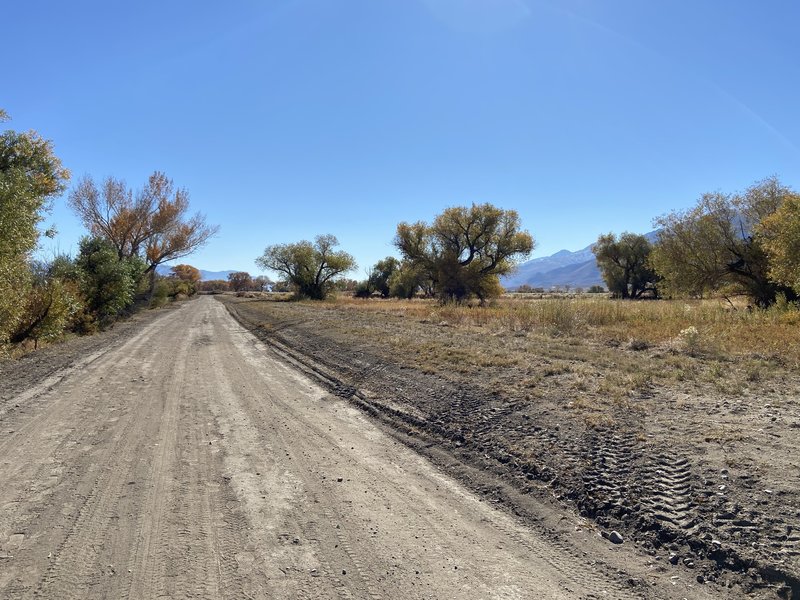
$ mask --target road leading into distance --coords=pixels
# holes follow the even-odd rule
[[[222,304],[207,296],[166,312],[137,331],[0,405],[0,598],[86,599],[447,598],[641,598],[619,577],[591,566],[591,561],[563,545],[548,540],[478,498],[368,420],[360,412],[288,366],[230,317]]]

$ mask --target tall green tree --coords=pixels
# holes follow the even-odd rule
[[[390,286],[389,281],[394,273],[400,268],[400,262],[396,257],[388,256],[375,264],[371,270],[367,283],[370,292],[375,291],[379,292],[384,299],[390,295]]]
[[[294,288],[298,297],[319,300],[325,299],[332,289],[337,278],[341,275],[354,269],[356,265],[354,258],[348,252],[335,250],[339,240],[333,235],[318,235],[313,243],[305,240],[295,243],[271,245],[267,246],[262,256],[256,259],[256,263],[262,268],[283,274]]]
[[[22,133],[7,129],[0,136],[0,343],[8,340],[23,318],[27,303],[25,299],[33,284],[32,275],[29,265],[30,254],[36,247],[39,236],[37,226],[42,220],[52,198],[63,192],[69,177],[69,173],[54,154],[52,143],[33,131]],[[0,121],[5,121],[9,116],[0,109]]]
[[[649,265],[649,258],[652,250],[652,246],[645,236],[624,231],[618,238],[612,233],[600,235],[593,248],[597,263],[607,287],[614,296],[623,299],[635,299],[640,298],[647,293],[657,295],[656,284],[657,276]]]
[[[437,294],[442,301],[453,301],[460,302],[472,296],[477,296],[483,304],[486,299],[501,294],[499,276],[510,272],[515,266],[517,261],[527,257],[534,248],[535,242],[529,232],[521,230],[518,212],[511,210],[504,210],[487,203],[468,207],[451,207],[436,217],[431,225],[421,222],[411,224],[403,222],[398,225],[394,243],[403,255],[405,261],[416,269],[425,273],[433,283]]]
[[[428,271],[421,267],[405,260],[400,263],[398,268],[391,276],[388,282],[390,290],[390,296],[400,298],[411,299],[419,292],[428,297],[435,297],[434,283]]]
[[[793,298],[797,295],[789,286],[777,282],[771,275],[768,251],[759,232],[762,223],[778,210],[792,191],[780,183],[777,178],[771,177],[755,184],[741,193],[729,194],[718,192],[704,194],[693,209],[681,212],[674,212],[656,219],[655,223],[660,229],[658,241],[652,253],[651,264],[662,280],[662,289],[674,295],[700,296],[715,293],[746,294],[757,306],[766,307],[774,303],[778,292]]]

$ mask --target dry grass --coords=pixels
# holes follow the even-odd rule
[[[510,332],[519,335],[534,333],[560,338],[577,337],[614,345],[625,345],[626,349],[636,351],[659,346],[678,352],[720,357],[743,357],[777,360],[789,366],[800,366],[800,309],[781,307],[768,310],[735,310],[720,301],[654,301],[632,302],[616,301],[605,298],[560,298],[520,299],[505,297],[485,308],[460,305],[441,305],[431,300],[363,300],[342,296],[328,303],[329,308],[374,311],[411,318],[422,322],[461,328],[478,328],[491,332]],[[758,378],[759,374],[751,370],[751,382]]]
[[[593,426],[606,426],[623,415],[658,410],[683,395],[699,398],[761,396],[797,387],[793,374],[800,363],[800,311],[793,309],[762,311],[733,310],[716,302],[614,301],[604,298],[503,298],[486,308],[440,304],[427,300],[365,300],[342,296],[327,302],[291,303],[243,300],[254,313],[264,315],[264,328],[272,323],[309,330],[317,338],[334,340],[345,347],[362,348],[391,362],[428,374],[469,381],[503,396],[541,405],[549,404]]]

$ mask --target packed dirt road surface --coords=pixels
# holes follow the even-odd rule
[[[202,298],[144,321],[141,326],[22,391],[2,397],[0,413],[0,598],[84,599],[361,598],[706,598],[704,589],[687,581],[658,577],[651,563],[632,546],[613,546],[590,529],[573,528],[574,515],[543,514],[541,528],[523,523],[467,490],[343,400],[331,395],[287,364],[230,317],[223,305],[210,298]],[[546,524],[567,521],[571,536],[557,536]]]

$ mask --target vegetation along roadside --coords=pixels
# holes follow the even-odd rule
[[[46,260],[34,258],[40,236],[56,236],[55,227],[40,230],[51,201],[66,190],[70,175],[55,154],[52,143],[35,132],[17,132],[9,129],[0,134],[0,357],[16,355],[44,342],[60,339],[69,334],[88,334],[107,327],[137,306],[161,306],[170,298],[186,297],[195,293],[200,276],[198,270],[188,265],[176,265],[168,278],[158,277],[156,268],[165,262],[186,256],[204,244],[217,232],[217,228],[206,224],[202,214],[189,215],[189,196],[186,190],[179,188],[162,172],[154,172],[142,188],[134,192],[122,181],[109,176],[99,186],[87,175],[69,192],[69,202],[89,233],[80,242],[77,256],[58,255]],[[8,120],[8,115],[0,109],[0,121]]]

